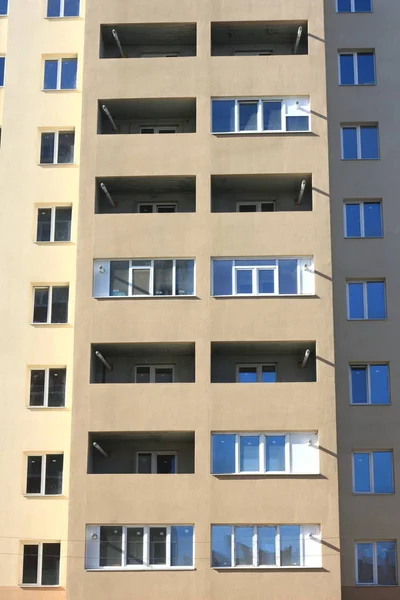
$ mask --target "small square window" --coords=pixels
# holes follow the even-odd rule
[[[75,131],[57,131],[55,132],[42,132],[41,137],[40,164],[72,164],[74,161],[74,155]]]
[[[360,52],[339,53],[339,81],[340,85],[372,85],[376,83],[375,74],[375,65],[374,52],[372,51]]]
[[[379,201],[349,201],[344,203],[344,212],[345,238],[379,238],[383,237],[382,213],[382,203]]]
[[[347,283],[347,293],[348,311],[347,315],[350,320],[356,319],[377,320],[386,319],[385,281],[356,281]]]
[[[58,59],[50,59],[44,61],[44,77],[43,90],[72,90],[76,89],[77,73],[77,58],[60,58]]]
[[[379,159],[379,150],[378,125],[355,125],[353,126],[342,126],[341,130],[342,146],[342,160],[375,160]]]

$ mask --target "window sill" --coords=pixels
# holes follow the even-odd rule
[[[80,166],[76,163],[37,163],[37,166],[45,168],[76,168]]]
[[[81,18],[79,15],[75,16],[48,16],[46,15],[45,19],[50,21],[67,20],[69,21],[74,20],[81,20]]]
[[[369,587],[370,588],[393,588],[398,587],[399,584],[373,584],[367,583],[369,584],[356,583],[355,586],[361,588]]]
[[[150,572],[159,571],[163,572],[168,571],[194,571],[197,569],[194,567],[177,567],[155,566],[150,567],[113,567],[109,567],[87,568],[84,570],[87,572],[138,572],[136,571],[145,572]]]
[[[58,93],[68,93],[72,92],[77,93],[75,92],[80,92],[80,90],[76,88],[72,88],[56,89],[46,89],[42,88],[41,91],[45,93],[51,93],[49,94]]]
[[[344,158],[340,159],[344,162],[360,162],[367,161],[365,162],[375,161],[379,161],[380,159],[380,157],[376,158],[354,158],[348,159]]]
[[[67,241],[39,241],[35,240],[34,243],[39,246],[67,246],[65,245],[71,246],[75,245],[71,240]]]
[[[380,407],[378,408],[385,407],[389,407],[392,405],[390,401],[389,403],[382,404],[370,403],[349,403],[349,406],[354,407]]]
[[[43,328],[51,327],[58,328],[72,328],[72,324],[68,323],[41,323],[31,322],[30,325],[34,327]]]
[[[217,299],[221,298],[222,299],[245,299],[264,298],[262,299],[271,298],[298,298],[317,299],[320,297],[315,294],[255,294],[239,294],[233,295],[225,295],[211,296],[212,298]]]
[[[382,235],[380,236],[345,236],[344,239],[347,240],[360,240],[379,239],[383,239],[384,236]]]
[[[347,316],[347,321],[350,322],[384,322],[388,321],[388,318],[387,317],[379,318],[370,318],[372,319],[364,318],[348,318]]]
[[[306,136],[315,135],[313,131],[309,130],[289,131],[272,130],[270,131],[250,131],[220,132],[216,132],[210,131],[211,135],[216,136],[263,136],[287,136],[296,135],[294,136],[303,135],[308,135]]]
[[[92,297],[96,300],[119,300],[117,301],[124,300],[157,300],[199,300],[200,298],[194,295],[176,295],[176,296],[158,295],[152,296],[110,296]]]
[[[281,478],[297,478],[295,477],[302,478],[306,477],[315,478],[321,478],[321,472],[301,472],[297,473],[283,472],[272,472],[252,472],[230,473],[211,473],[212,476],[218,478],[240,478],[242,477],[246,479],[250,477],[259,478],[276,478],[274,477]]]
[[[360,84],[339,84],[339,87],[343,87],[347,88],[350,87],[354,88],[367,87],[376,87],[377,85],[377,83],[375,82],[374,83]]]
[[[29,406],[29,404],[26,408],[30,410],[37,411],[43,411],[41,410],[51,411],[55,410],[56,411],[64,410],[68,407],[64,406],[57,407],[41,406]]]
[[[59,589],[61,588],[60,584],[52,585],[32,584],[20,584],[19,587],[23,588],[34,589],[38,589],[36,588],[43,589],[41,588],[48,589]]]
[[[353,490],[352,494],[353,496],[358,497],[373,497],[377,496],[382,497],[389,496],[394,496],[395,492],[394,491],[386,493],[363,492],[354,492]]]
[[[322,571],[324,567],[320,566],[278,566],[274,565],[270,566],[266,566],[240,565],[241,566],[230,567],[216,566],[218,567],[212,566],[211,569],[218,571],[285,571],[302,570],[306,571],[311,570],[316,571]]]
[[[26,493],[22,496],[28,499],[32,498],[33,499],[62,499],[66,500],[67,498],[65,495],[61,494],[48,495],[42,494],[28,494]]]

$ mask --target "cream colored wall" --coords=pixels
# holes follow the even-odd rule
[[[1,442],[0,478],[3,483],[0,505],[0,599],[11,600],[22,598],[24,591],[18,588],[21,581],[21,541],[62,541],[61,553],[65,557],[67,553],[67,529],[70,422],[72,402],[72,364],[79,156],[83,36],[83,19],[53,20],[45,18],[45,0],[10,0],[9,16],[0,18],[0,54],[6,53],[5,89],[0,91],[2,138],[0,153],[0,243],[2,254],[0,273],[3,292],[0,296],[0,312],[2,319],[0,374],[0,432]],[[64,452],[64,473],[63,498],[28,498],[23,495],[26,476],[24,458],[28,452]],[[28,367],[67,366],[67,388],[66,409],[27,409],[29,385]],[[32,314],[32,283],[58,283],[70,283],[69,325],[30,325]],[[73,204],[72,242],[64,245],[39,245],[35,243],[35,207],[46,204]],[[38,165],[40,128],[55,128],[76,126],[76,166],[42,167]],[[79,90],[72,92],[42,92],[42,57],[46,54],[79,54]],[[61,568],[61,588],[66,586],[66,561],[63,557]],[[46,599],[62,598],[64,591],[46,592]],[[33,597],[41,597],[42,591],[30,592]]]

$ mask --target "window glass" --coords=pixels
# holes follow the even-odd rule
[[[176,295],[194,295],[194,260],[176,260],[176,276],[175,291]]]
[[[353,457],[354,479],[354,491],[357,493],[366,493],[371,492],[370,477],[370,457],[369,453],[354,453]]]
[[[351,366],[351,400],[352,404],[366,404],[368,400],[367,391],[367,368],[364,366]]]
[[[100,567],[115,567],[122,566],[122,526],[100,526],[100,556],[99,563]]]
[[[55,133],[41,133],[41,145],[40,164],[50,164],[54,163],[54,151]]]
[[[69,289],[66,285],[62,287],[53,287],[52,292],[52,308],[51,323],[68,323],[68,305]]]
[[[298,261],[295,259],[279,259],[278,262],[279,292],[281,294],[298,294],[297,281],[297,267]]]
[[[35,288],[34,293],[34,306],[33,323],[46,323],[47,321],[48,306],[49,296],[49,288]]]
[[[55,209],[55,220],[54,241],[70,241],[71,237],[71,223],[72,207],[59,207]]]
[[[375,84],[375,76],[374,55],[371,51],[367,53],[357,53],[358,79],[358,84],[362,85]]]
[[[129,261],[110,261],[110,296],[129,296]],[[133,269],[134,274],[138,273],[138,277],[143,272],[139,270],[135,272]],[[145,275],[148,271],[144,271]]]
[[[154,260],[154,295],[172,295],[172,278],[173,260]]]
[[[371,403],[374,404],[380,404],[385,405],[390,403],[389,386],[389,369],[387,365],[370,365],[369,369],[370,377]]]
[[[45,209],[38,209],[37,232],[37,241],[42,242],[47,242],[51,240],[51,220],[52,208],[47,208]]]
[[[193,526],[171,526],[171,566],[193,566]]]
[[[46,495],[62,494],[63,461],[63,454],[56,454],[54,455],[46,455],[46,468],[45,491]]]
[[[144,531],[142,527],[127,527],[127,550],[126,565],[143,565],[143,551]]]
[[[365,237],[382,237],[382,226],[381,203],[379,202],[364,202],[364,221]]]
[[[154,205],[152,204],[140,204],[138,208],[138,212],[142,214],[149,214],[154,212]]]
[[[360,208],[360,204],[354,203],[356,204],[346,204],[345,209],[345,219],[346,231],[345,233],[346,237],[361,237],[361,225]]]
[[[257,367],[255,366],[242,366],[238,368],[238,382],[243,383],[253,383],[257,382],[258,378],[257,373]]]
[[[371,12],[372,10],[372,0],[354,0],[354,5],[356,13],[357,12]]]
[[[44,397],[45,375],[45,370],[31,370],[30,387],[30,395],[29,406],[44,406]]]
[[[233,260],[213,260],[213,296],[226,295],[232,295],[232,272]]]
[[[211,529],[212,547],[212,567],[228,567],[232,566],[231,550],[232,526],[219,526],[213,525]]]
[[[47,3],[47,16],[50,17],[58,17],[60,16],[61,6],[61,0],[48,0]]]
[[[170,213],[175,213],[176,211],[176,205],[174,204],[162,204],[156,206],[156,212],[161,214]]]
[[[368,307],[367,318],[370,319],[383,319],[386,317],[385,298],[384,282],[375,281],[377,282],[367,282],[367,303]]]
[[[286,116],[286,131],[290,132],[291,131],[309,131],[309,116]]]
[[[349,311],[348,315],[349,319],[360,319],[364,318],[364,299],[363,292],[364,288],[363,283],[354,283],[348,283],[348,309]]]
[[[212,100],[212,132],[216,133],[221,132],[233,132],[235,129],[235,119],[234,115],[235,111],[235,100]]]
[[[58,164],[69,164],[74,162],[74,146],[75,136],[74,132],[59,132],[58,157]]]
[[[285,436],[272,436],[268,435],[265,439],[266,463],[266,471],[272,471],[281,472],[286,470],[285,449]]]
[[[77,67],[77,58],[62,58],[61,85],[61,89],[76,89]]]
[[[27,460],[27,477],[26,494],[40,494],[41,490],[41,480],[42,460],[42,456],[29,456]]]
[[[142,453],[138,454],[138,473],[141,474],[151,474],[152,470],[152,454],[150,453]]]
[[[42,578],[41,582],[43,586],[47,585],[51,586],[55,586],[59,584],[60,553],[60,543],[43,543],[42,570]]]
[[[155,383],[172,383],[173,381],[173,368],[171,367],[158,367],[156,368],[155,369],[155,377],[154,379]]]
[[[282,131],[282,102],[263,102],[263,128],[266,132],[268,130],[275,131]]]
[[[236,267],[237,266],[248,266],[252,267],[271,266],[276,266],[276,259],[238,259],[234,261]]]
[[[58,60],[45,60],[44,69],[44,90],[50,89],[54,89],[53,90],[57,89],[57,84],[58,64]]]
[[[167,531],[165,527],[150,527],[150,538],[149,561],[149,565],[166,565],[166,535]]]
[[[170,455],[164,454],[160,455],[157,455],[156,459],[157,465],[157,474],[172,474],[176,473],[176,456],[173,454]]]
[[[260,436],[240,436],[240,471],[258,472],[260,470],[259,463],[259,452]]]
[[[372,544],[368,543],[357,543],[357,556],[358,578],[358,583],[365,584],[372,584],[374,580],[373,571],[373,548]]]
[[[216,474],[231,473],[235,472],[235,434],[212,434],[212,473]]]
[[[261,212],[274,212],[275,210],[275,204],[272,202],[268,202],[266,203],[262,203],[261,206]]]
[[[253,563],[252,539],[253,537],[253,527],[242,527],[235,527],[234,530],[235,552],[235,566],[244,565],[252,565]]]
[[[132,295],[139,295],[137,296],[146,295],[150,295],[150,268],[141,269],[137,268],[132,268]],[[127,289],[122,287],[122,291],[125,291]],[[125,293],[123,294],[115,294],[118,295],[126,295]]]
[[[339,56],[340,72],[340,85],[352,85],[355,83],[354,72],[354,59],[353,54],[342,54]]]
[[[8,13],[8,0],[0,0],[0,15],[7,15]]]
[[[280,546],[281,566],[301,566],[300,551],[300,526],[296,525],[290,526],[286,525],[284,526],[280,526]]]
[[[258,564],[261,565],[271,566],[276,564],[276,551],[275,547],[276,529],[275,527],[270,527],[266,526],[264,527],[258,527],[257,530],[258,552]]]
[[[79,6],[80,0],[65,0],[64,11],[64,16],[66,17],[70,17],[79,16]]]
[[[337,6],[338,12],[351,12],[351,0],[337,0]]]
[[[242,204],[238,206],[238,212],[257,212],[257,206],[254,202],[254,204]]]
[[[392,457],[392,453],[387,451],[373,452],[373,466],[374,488],[374,492],[378,494],[393,493],[393,480]]]
[[[274,365],[263,365],[261,369],[261,381],[264,383],[275,383],[277,380],[276,366]]]
[[[253,293],[253,274],[251,269],[237,269],[236,272],[236,294],[249,294]]]
[[[4,57],[0,57],[0,87],[3,87],[4,85],[5,64],[5,57],[3,56]]]
[[[361,150],[361,159],[379,159],[378,129],[376,126],[360,126]]]
[[[256,131],[258,127],[257,124],[258,102],[239,102],[239,131]]]
[[[357,159],[358,156],[357,151],[357,131],[356,127],[342,127],[342,159],[348,160]]]
[[[136,367],[136,383],[150,383],[150,367],[144,366],[140,366]]]
[[[65,398],[66,376],[66,369],[49,369],[49,379],[48,402],[48,407],[61,407],[65,405]]]
[[[39,547],[36,543],[31,545],[24,545],[23,569],[22,584],[34,584],[38,583],[38,559]]]
[[[377,565],[378,577],[378,585],[397,585],[397,570],[396,547],[396,543],[393,541],[387,541],[385,542],[376,542]]]
[[[269,270],[261,269],[257,271],[258,283],[258,293],[263,294],[271,294],[275,293],[275,270]]]

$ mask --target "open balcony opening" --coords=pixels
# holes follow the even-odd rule
[[[211,24],[211,56],[264,56],[279,55],[308,54],[308,25],[306,21],[292,22],[215,22]]]
[[[212,175],[211,180],[211,211],[220,213],[235,212],[241,213],[256,212],[263,213],[297,211],[311,211],[313,207],[312,195],[312,174],[261,175]]]
[[[89,433],[88,460],[88,474],[194,474],[195,438],[194,432],[173,432],[151,431],[147,432]]]
[[[147,98],[139,99],[113,99],[99,100],[98,113],[98,134],[141,134],[145,135],[162,134],[196,133],[196,98],[165,98],[159,99]]]
[[[305,341],[303,342],[211,342],[211,383],[256,383],[267,384],[291,382],[316,382],[316,364],[315,341]]]
[[[158,176],[154,177],[133,177],[97,178],[95,209],[96,214],[113,214],[128,213],[143,214],[195,212],[196,208],[196,180],[194,176]]]
[[[162,58],[189,57],[196,56],[196,23],[142,23],[140,24],[109,24],[101,26],[100,58]]]
[[[121,383],[156,384],[191,383],[195,381],[195,343],[184,343],[142,343],[120,344],[98,344],[92,345],[91,371],[91,383],[99,383],[116,384]]]

